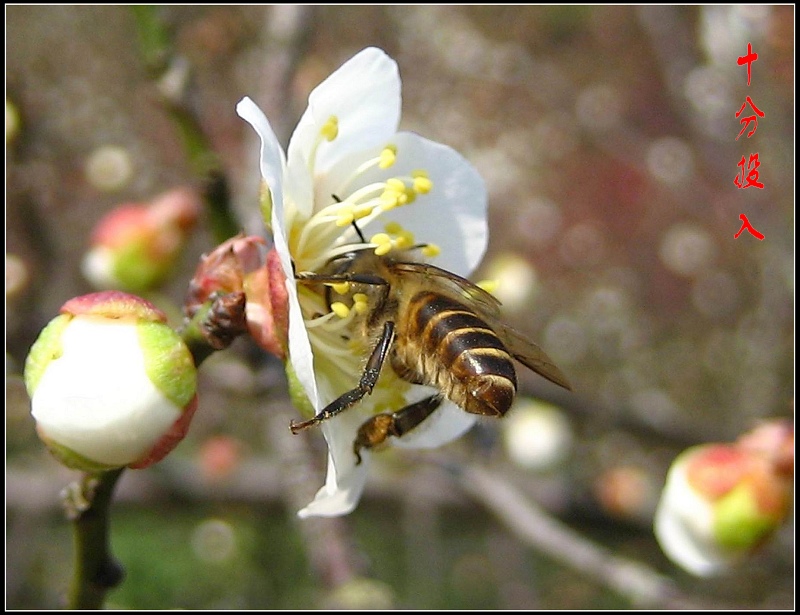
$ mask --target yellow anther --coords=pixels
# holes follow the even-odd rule
[[[416,200],[417,194],[413,188],[411,186],[405,190],[403,197],[402,196],[400,200],[403,205],[412,203]]]
[[[368,298],[366,294],[362,293],[357,293],[353,295],[354,302],[353,305],[353,310],[359,315],[365,314],[369,310],[368,303]]]
[[[404,182],[398,178],[394,177],[386,180],[386,190],[392,190],[400,193],[404,192],[406,187]]]
[[[361,207],[362,208],[355,209],[353,213],[356,220],[366,217],[372,214],[374,207],[371,206]]]
[[[389,235],[385,233],[377,233],[370,238],[370,243],[374,243],[380,245],[386,244],[387,243],[391,243],[391,239]]]
[[[440,247],[434,244],[427,244],[421,250],[424,256],[429,257],[433,257],[438,256],[441,252]]]
[[[381,208],[385,211],[390,210],[400,205],[400,201],[401,193],[395,190],[391,189],[387,189],[382,193],[380,198],[381,202]]]
[[[346,318],[350,312],[350,308],[342,302],[335,302],[331,304],[331,311],[339,317],[342,318]]]
[[[336,226],[342,228],[349,226],[353,222],[355,218],[355,209],[351,206],[347,206],[341,208],[337,215]]]
[[[499,280],[494,279],[480,280],[476,285],[484,290],[489,293],[492,294],[497,290],[500,285]]]
[[[320,134],[328,141],[333,141],[338,135],[338,117],[332,114],[325,123],[320,130]]]
[[[402,230],[404,231],[399,232],[395,241],[395,246],[399,249],[405,249],[409,248],[414,245],[414,235],[409,231]]]
[[[395,163],[396,159],[396,154],[397,150],[396,146],[392,145],[387,145],[381,152],[378,165],[380,169],[386,169],[390,167]]]
[[[426,194],[430,192],[433,186],[432,181],[425,175],[420,174],[418,175],[412,174],[413,180],[413,188],[417,193],[422,194]]]
[[[377,244],[374,251],[376,255],[381,256],[386,254],[392,250],[393,246],[391,238],[386,233],[379,233],[370,238],[370,243]]]
[[[328,284],[337,294],[342,295],[347,294],[350,290],[350,282],[344,281],[346,282],[334,283]]]
[[[384,229],[387,233],[391,235],[395,235],[403,232],[403,227],[397,221],[391,221],[384,225]]]

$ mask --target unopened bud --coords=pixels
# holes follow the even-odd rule
[[[200,206],[196,195],[190,190],[181,188],[167,192],[146,204],[125,204],[115,209],[101,219],[93,232],[90,249],[84,258],[82,267],[85,276],[95,287],[103,289],[117,289],[135,292],[142,292],[153,288],[163,282],[172,270],[198,217]]]
[[[246,315],[249,332],[259,346],[280,358],[285,359],[288,347],[288,314],[289,306],[286,279],[277,252],[273,249],[267,255],[265,265],[245,279],[245,291],[247,299]]]
[[[791,478],[763,451],[742,443],[745,439],[733,444],[709,444],[690,448],[677,457],[669,471],[655,518],[655,533],[663,550],[674,562],[693,574],[707,576],[720,572],[748,556],[767,540],[787,518],[791,497]]]
[[[117,291],[106,291],[74,298],[63,306],[60,314],[45,327],[32,347],[26,361],[25,380],[39,436],[62,463],[72,468],[93,472],[126,466],[144,467],[160,460],[175,447],[185,434],[197,405],[195,365],[190,351],[178,335],[166,323],[166,317],[150,303],[138,297]]]

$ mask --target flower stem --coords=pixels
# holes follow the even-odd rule
[[[106,593],[120,583],[124,575],[123,570],[111,554],[109,543],[109,508],[114,488],[124,468],[97,474],[85,474],[81,480],[69,486],[62,495],[67,514],[73,521],[73,533],[75,549],[75,561],[74,574],[68,597],[68,609],[102,609]]]

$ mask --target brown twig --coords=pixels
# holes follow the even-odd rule
[[[702,609],[707,607],[683,595],[670,579],[642,564],[616,555],[606,548],[593,542],[546,513],[525,497],[509,482],[501,476],[476,466],[462,466],[455,471],[458,482],[465,491],[492,512],[516,535],[529,545],[572,568],[600,581],[628,599],[637,608]]]

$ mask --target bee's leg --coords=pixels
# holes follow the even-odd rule
[[[292,421],[290,425],[291,431],[295,434],[302,430],[335,416],[355,404],[366,395],[371,393],[379,377],[382,366],[394,338],[394,322],[386,321],[382,334],[376,346],[373,350],[368,360],[357,387],[345,393],[328,405],[313,418],[305,421],[299,422]]]
[[[357,458],[357,464],[361,463],[360,451],[365,448],[369,449],[383,442],[390,436],[400,437],[416,427],[439,407],[442,402],[441,395],[436,394],[409,405],[393,413],[383,413],[372,417],[361,425],[354,443],[354,451]]]
[[[376,274],[362,273],[321,274],[305,272],[295,273],[295,279],[300,283],[307,283],[311,284],[322,283],[333,283],[350,282],[369,285],[380,286],[388,286],[389,282],[384,278]]]

